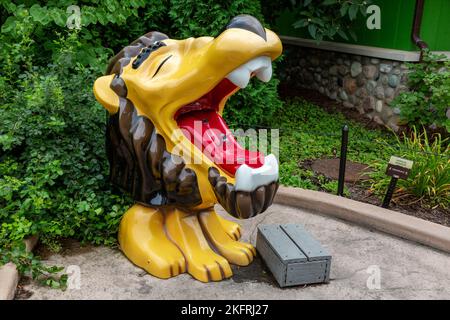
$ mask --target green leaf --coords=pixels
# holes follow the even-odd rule
[[[337,3],[337,0],[324,0],[322,4],[323,5],[332,5]]]
[[[44,23],[49,20],[48,17],[48,13],[45,7],[43,8],[39,5],[38,4],[34,4],[30,9],[30,15],[32,16],[33,20],[42,23]]]
[[[356,17],[359,7],[358,5],[354,4],[352,4],[349,9],[348,12],[348,13],[350,20],[354,20]]]
[[[337,32],[338,35],[344,39],[348,41],[349,40],[348,37],[345,32],[341,29],[340,28]]]
[[[346,2],[341,6],[340,11],[341,17],[344,17],[347,13],[349,6],[350,5]]]
[[[16,18],[13,16],[9,16],[6,20],[4,24],[2,25],[1,30],[2,33],[7,33],[14,29],[16,24]]]
[[[309,33],[313,39],[316,39],[317,26],[313,24],[309,24],[311,25],[308,25],[308,29]]]

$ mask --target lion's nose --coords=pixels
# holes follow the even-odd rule
[[[267,41],[265,28],[264,28],[258,20],[254,17],[250,15],[243,14],[235,17],[229,22],[225,29],[225,30],[233,28],[238,28],[247,30],[256,34],[263,38],[266,42]]]

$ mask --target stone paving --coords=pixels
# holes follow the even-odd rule
[[[187,273],[168,280],[163,280],[152,277],[130,263],[120,251],[104,247],[79,247],[76,242],[59,254],[53,254],[46,258],[48,263],[79,268],[81,274],[80,288],[63,291],[42,287],[32,281],[24,281],[16,298],[41,299],[233,299],[241,300],[252,299],[450,299],[450,255],[421,245],[314,213],[274,204],[263,214],[247,221],[240,221],[244,228],[243,238],[254,243],[256,239],[256,228],[259,224],[282,223],[300,223],[324,245],[333,255],[330,283],[326,284],[295,287],[280,289],[262,262],[257,258],[250,267],[233,267],[234,277],[225,281],[205,284],[194,280]],[[379,271],[380,278],[379,289],[375,279]]]

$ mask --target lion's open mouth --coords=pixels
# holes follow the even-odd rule
[[[232,176],[239,175],[238,169],[244,172],[258,168],[257,170],[266,172],[268,168],[264,165],[266,161],[262,152],[246,150],[238,143],[224,120],[219,113],[219,106],[223,100],[227,98],[239,88],[245,88],[253,75],[265,82],[270,80],[272,72],[271,63],[271,59],[265,56],[261,56],[251,60],[232,71],[210,91],[197,100],[190,103],[180,108],[175,115],[175,119],[178,125],[183,131],[186,137],[220,168]],[[272,164],[272,158],[271,158],[268,164]],[[265,180],[274,180],[272,179],[262,179]],[[267,183],[272,181],[263,181]]]

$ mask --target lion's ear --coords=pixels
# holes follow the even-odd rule
[[[111,75],[103,76],[99,78],[95,81],[93,90],[96,98],[110,113],[110,114],[114,114],[118,111],[119,107],[119,97],[110,87],[110,85],[115,75],[116,74]]]

